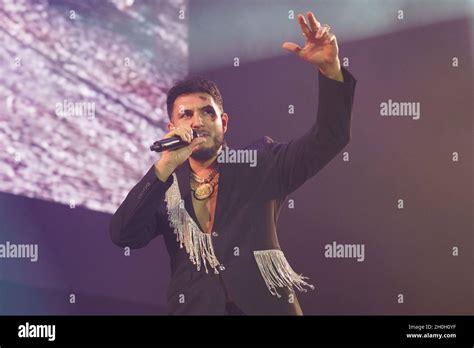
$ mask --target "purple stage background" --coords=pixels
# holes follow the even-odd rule
[[[23,1],[24,9],[12,8],[8,1],[0,1],[0,36],[7,44],[0,48],[0,142],[1,146],[0,242],[38,244],[38,261],[0,257],[0,314],[164,314],[165,294],[169,276],[168,257],[161,237],[128,256],[109,240],[108,229],[111,214],[128,191],[157,158],[146,148],[162,134],[167,120],[164,94],[174,81],[189,73],[203,75],[216,81],[223,95],[225,111],[230,115],[227,142],[238,148],[266,135],[281,143],[304,133],[316,119],[318,89],[317,70],[279,48],[283,41],[301,41],[296,20],[288,19],[291,9],[297,14],[312,10],[320,21],[329,23],[338,38],[341,61],[358,81],[354,103],[351,142],[329,165],[289,197],[282,209],[278,227],[280,244],[294,270],[308,276],[317,289],[298,296],[305,314],[325,315],[342,314],[474,314],[473,255],[473,76],[472,55],[473,1],[206,1],[89,1]],[[325,258],[324,246],[332,243],[365,245],[365,260]],[[381,116],[380,104],[388,101],[420,103],[420,118]],[[94,113],[72,116],[54,112],[63,99],[94,104]],[[48,13],[48,17],[24,15],[24,23],[45,20],[29,31],[36,39],[29,39],[15,12]],[[288,105],[294,105],[295,114],[288,114]],[[78,15],[71,20],[71,9]]]

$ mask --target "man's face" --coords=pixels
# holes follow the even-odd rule
[[[215,156],[222,145],[224,140],[224,134],[227,129],[228,117],[227,113],[223,113],[213,99],[211,95],[204,93],[191,93],[193,94],[182,95],[176,98],[174,102],[171,122],[167,125],[170,131],[173,127],[187,126],[205,133],[206,142],[199,145],[196,150],[192,153],[191,157],[200,161],[205,161]]]

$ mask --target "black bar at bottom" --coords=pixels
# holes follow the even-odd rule
[[[205,316],[183,317],[161,316],[0,316],[0,347],[5,348],[15,345],[41,345],[98,343],[103,344],[128,344],[132,345],[170,343],[202,343],[206,344],[233,343],[283,343],[294,344],[299,343],[356,344],[389,344],[467,346],[472,347],[474,342],[474,316],[311,316],[295,317],[237,316],[215,317]]]

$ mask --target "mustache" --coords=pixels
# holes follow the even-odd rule
[[[224,142],[224,138],[223,134],[216,133],[211,138],[210,136],[211,143],[209,146],[200,148],[192,153],[191,157],[197,160],[205,161],[211,158],[215,155],[216,155],[219,149]]]

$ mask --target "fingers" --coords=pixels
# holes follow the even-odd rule
[[[309,21],[310,27],[310,29],[314,32],[316,32],[319,28],[321,26],[320,24],[316,19],[314,15],[310,10],[308,13],[307,11],[307,16]]]
[[[320,22],[315,18],[314,14],[310,11],[307,12],[308,22],[306,21],[304,16],[300,14],[298,16],[298,21],[300,25],[303,34],[307,40],[313,38],[326,40],[329,39],[334,40],[329,36],[329,32],[330,28],[329,25],[325,24],[321,26]],[[292,51],[296,49],[292,44],[288,49]]]
[[[329,33],[329,28],[327,26],[323,26],[319,28],[316,34],[316,38],[319,39],[319,38],[323,38],[324,36],[325,35]]]
[[[310,35],[311,31],[307,24],[306,23],[305,19],[303,15],[299,14],[298,17],[298,21],[299,23],[303,34],[307,36]]]
[[[335,34],[331,33],[330,33],[326,35],[328,36],[327,37],[326,40],[330,43],[334,45],[336,44],[336,38]]]
[[[198,137],[194,138],[189,146],[191,149],[193,153],[195,149],[197,149],[198,146],[203,143],[207,141],[206,140],[205,138]]]
[[[282,48],[283,48],[289,51],[299,55],[302,50],[302,48],[296,44],[291,42],[286,42],[282,44]]]
[[[326,24],[321,25],[312,12],[308,10],[307,15],[308,20],[306,22],[304,15],[298,14],[297,18],[303,34],[305,37],[305,50],[307,45],[317,45],[329,43],[332,45],[337,47],[337,43],[336,38],[334,34],[330,33],[330,26]],[[303,53],[303,48],[292,42],[284,42],[281,47],[301,57]]]
[[[178,136],[184,141],[191,143],[193,136],[191,127],[187,126],[180,126],[182,127],[177,127],[172,129],[167,135],[165,138],[168,138],[174,136]]]
[[[319,38],[317,34],[316,38],[322,40],[323,40],[324,43],[330,43],[334,45],[336,42],[336,38],[335,34],[329,32],[329,28],[326,29],[328,30],[322,30],[319,36]]]

